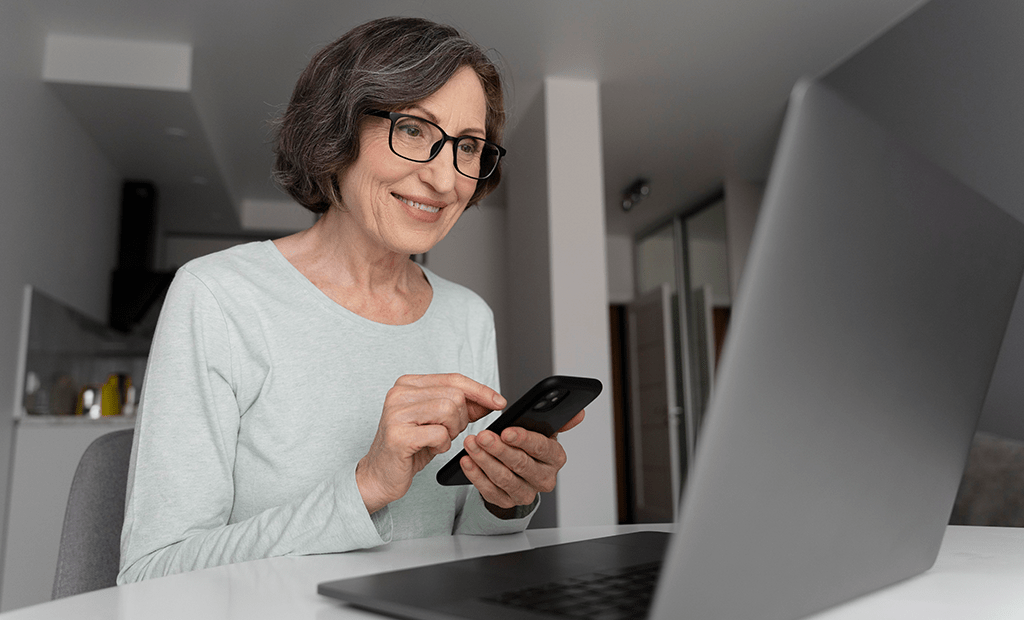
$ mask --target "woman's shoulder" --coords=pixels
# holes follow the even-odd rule
[[[201,278],[206,277],[214,277],[228,273],[241,273],[265,270],[273,264],[273,256],[268,247],[273,241],[257,241],[244,243],[194,258],[185,263],[180,269]]]
[[[175,280],[180,281],[179,286],[191,286],[206,289],[218,299],[237,298],[242,301],[280,295],[295,294],[282,289],[296,286],[282,262],[283,258],[274,248],[272,240],[245,243],[192,259],[179,268]]]
[[[483,298],[475,292],[467,287],[444,278],[424,267],[420,266],[433,290],[433,297],[432,304],[435,304],[447,314],[458,313],[465,313],[475,316],[479,316],[489,321],[493,321],[493,314],[491,308]]]

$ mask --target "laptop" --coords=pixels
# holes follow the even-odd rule
[[[800,618],[926,571],[937,555],[1024,268],[1024,225],[897,141],[873,121],[819,82],[802,81],[794,89],[734,311],[713,395],[698,444],[695,465],[684,492],[679,519],[672,534],[640,533],[319,584],[318,592],[356,606],[404,618],[510,618],[627,617],[762,620]],[[551,603],[553,591],[584,590],[589,579],[611,578],[612,611],[591,610],[588,602]],[[624,598],[635,573],[647,575],[646,593],[633,603]]]

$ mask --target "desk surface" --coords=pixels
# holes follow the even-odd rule
[[[668,526],[613,526],[535,530],[511,536],[488,537],[458,536],[397,542],[380,549],[329,555],[273,558],[197,571],[93,592],[0,614],[1,620],[37,620],[105,618],[160,620],[166,618],[261,620],[284,618],[322,620],[381,617],[347,607],[316,593],[316,585],[323,581],[476,556],[493,554],[641,529],[668,530]],[[920,576],[814,616],[814,620],[890,619],[923,618],[936,619],[1024,618],[1024,529],[949,526],[935,566]]]

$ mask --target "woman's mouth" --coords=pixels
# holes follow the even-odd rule
[[[396,194],[392,194],[398,199],[414,208],[429,213],[438,213],[441,209],[438,207],[434,207],[424,204],[410,200],[402,196]]]

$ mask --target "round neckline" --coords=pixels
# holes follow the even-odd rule
[[[273,260],[279,264],[292,280],[296,282],[310,294],[312,298],[328,311],[354,321],[359,322],[377,329],[392,330],[402,330],[413,329],[425,322],[434,314],[435,304],[438,289],[436,275],[421,264],[416,264],[432,289],[432,294],[430,302],[424,313],[411,323],[397,325],[377,322],[356,313],[332,299],[314,284],[292,264],[288,260],[272,240],[266,240],[262,242],[272,256]]]

